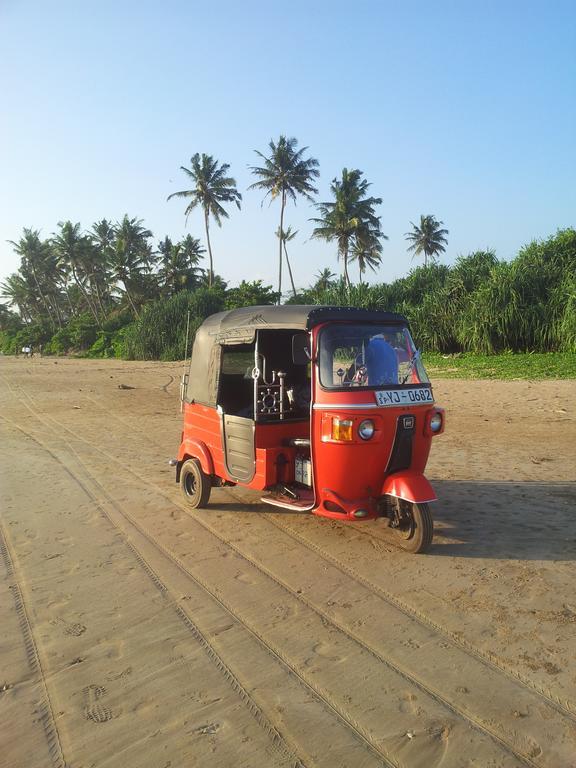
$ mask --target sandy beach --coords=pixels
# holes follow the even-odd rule
[[[429,554],[415,557],[397,549],[381,521],[349,524],[275,510],[260,503],[258,494],[238,488],[214,489],[207,510],[187,510],[168,460],[177,454],[181,428],[178,393],[181,364],[37,358],[0,358],[0,767],[5,768],[221,768],[373,768],[473,768],[572,768],[576,759],[576,382],[434,381],[435,398],[447,411],[447,432],[435,441],[427,472],[440,498],[434,507],[435,539]]]

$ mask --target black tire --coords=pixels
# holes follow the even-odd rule
[[[394,541],[404,550],[414,554],[426,552],[430,546],[433,538],[433,520],[428,503],[418,504],[399,499],[397,499],[398,513],[390,528],[394,535]]]
[[[203,508],[207,506],[210,497],[211,489],[211,477],[203,472],[197,459],[188,459],[182,464],[180,475],[180,486],[187,503],[193,508]]]

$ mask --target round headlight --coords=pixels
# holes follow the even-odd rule
[[[364,440],[371,439],[374,433],[375,429],[373,420],[368,419],[361,422],[358,428],[358,433],[360,437]]]
[[[430,420],[430,428],[432,432],[436,432],[440,430],[442,425],[442,418],[441,414],[437,413],[432,416]]]

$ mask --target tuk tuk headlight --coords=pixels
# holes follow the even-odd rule
[[[435,413],[431,418],[429,423],[431,431],[435,433],[441,429],[442,425],[442,415],[439,413]]]
[[[359,425],[358,429],[358,433],[361,439],[368,440],[372,438],[374,434],[375,428],[374,423],[371,419],[367,419],[362,421]]]

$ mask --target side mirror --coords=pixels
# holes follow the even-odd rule
[[[292,360],[295,365],[306,365],[311,361],[310,338],[307,333],[298,333],[293,335],[292,340]]]

